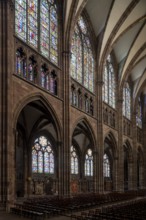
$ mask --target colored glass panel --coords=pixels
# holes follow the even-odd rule
[[[111,56],[109,55],[108,55],[105,66],[103,76],[104,85],[103,86],[103,101],[104,101],[110,105],[111,107],[115,108],[115,84],[116,86],[115,81],[115,74],[112,62]]]
[[[28,69],[28,78],[31,82],[32,81],[34,80],[34,69],[32,64],[29,64]]]
[[[50,7],[50,57],[51,61],[52,61],[57,64],[58,60],[58,22],[56,9],[54,4],[53,6]]]
[[[140,128],[142,128],[142,110],[141,101],[139,97],[138,102],[137,108],[136,119],[136,125]]]
[[[16,0],[15,3],[15,31],[18,36],[24,41],[28,43],[36,49],[39,49],[39,52],[56,64],[58,64],[58,22],[57,7],[54,1],[43,0],[37,1],[39,0]],[[38,32],[39,29],[39,34]]]
[[[41,7],[40,20],[41,18],[40,27],[40,38],[41,52],[44,56],[49,57],[49,6],[47,1],[46,0],[42,0],[44,1],[41,1]]]
[[[123,115],[130,120],[131,116],[131,91],[128,83],[126,83],[124,88],[123,89]]]
[[[16,74],[25,78],[26,78],[26,60],[24,56],[23,57],[22,53],[17,50],[16,55]]]
[[[106,177],[110,177],[110,163],[109,158],[107,154],[104,154],[103,161],[103,176]]]
[[[15,30],[17,34],[22,40],[26,41],[26,0],[16,0],[15,3]]]
[[[39,151],[38,154],[38,172],[41,173],[43,172],[43,155],[41,151]]]
[[[85,156],[85,176],[93,176],[93,156],[91,148],[90,150],[89,148]]]
[[[84,85],[85,87],[91,91],[93,91],[93,83],[94,67],[94,63],[93,54],[91,48],[91,46],[87,30],[87,26],[82,16],[81,16],[78,21],[76,25],[72,39],[71,50],[71,64],[70,66],[71,76],[80,83]]]
[[[28,43],[29,43],[36,48],[37,48],[38,44],[37,46],[38,42],[38,21],[37,23],[38,15],[38,1],[36,0],[28,0],[28,12],[27,10],[28,14]]]
[[[37,171],[37,154],[36,150],[33,150],[32,153],[32,172],[36,173]]]
[[[34,146],[32,148],[32,172],[39,173],[54,173],[54,155],[51,144],[48,139],[44,136],[41,136],[34,141]]]
[[[78,157],[76,151],[76,150],[72,145],[71,148],[71,174],[78,174]]]

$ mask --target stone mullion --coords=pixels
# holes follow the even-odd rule
[[[118,113],[117,117],[118,127],[118,153],[117,170],[116,172],[117,176],[117,191],[123,191],[124,189],[124,158],[123,141],[123,113],[122,108],[123,104],[123,100],[122,98],[118,100],[117,105]]]
[[[70,56],[70,52],[66,51],[64,51],[63,54],[63,64],[64,82],[64,89],[63,87],[64,95],[64,101],[63,124],[64,126],[63,131],[64,135],[63,140],[62,157],[62,161],[61,159],[62,166],[59,166],[64,170],[60,171],[62,172],[62,179],[61,177],[62,187],[61,194],[65,195],[63,196],[68,196],[70,193],[70,149],[71,141],[69,128],[69,124],[70,114],[69,115],[70,109],[70,105],[69,100],[70,95],[69,80],[69,68]]]
[[[100,193],[102,193],[104,189],[103,188],[104,184],[103,173],[103,156],[104,152],[103,135],[103,113],[102,108],[103,110],[102,92],[103,81],[98,81],[97,84],[97,117],[98,121],[97,126],[97,135],[98,143],[99,155],[96,166],[97,168],[97,174],[98,172],[97,178],[98,176],[97,183],[97,188]]]

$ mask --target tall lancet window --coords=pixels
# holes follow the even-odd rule
[[[138,101],[136,115],[136,125],[140,128],[142,128],[142,107],[140,98],[139,97]]]
[[[104,154],[103,159],[103,176],[106,177],[110,177],[110,163],[109,158],[107,154]]]
[[[103,76],[103,83],[104,81],[103,90],[103,101],[110,105],[111,107],[115,108],[115,89],[116,85],[115,80],[115,73],[112,60],[111,55],[108,55],[105,66]]]
[[[71,146],[71,174],[78,174],[78,165],[79,167],[78,162],[78,158],[76,150],[74,146]]]
[[[130,120],[131,118],[131,90],[128,82],[126,83],[125,84],[125,85],[123,89],[123,115]]]
[[[85,176],[93,176],[93,153],[91,149],[88,149],[86,154],[85,157]]]
[[[71,70],[71,76],[85,87],[91,91],[92,93],[94,88],[93,82],[94,78],[94,61],[92,49],[90,40],[89,31],[86,23],[82,16],[80,16],[75,27],[74,33],[72,38],[71,51],[71,67],[70,72]]]
[[[54,172],[54,154],[51,143],[50,142],[48,138],[44,136],[39,136],[39,137],[35,139],[32,149],[32,173],[48,173],[53,174]]]

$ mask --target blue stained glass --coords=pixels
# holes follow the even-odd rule
[[[58,25],[57,14],[56,10],[54,6],[51,6],[50,9],[50,58],[53,62],[57,63],[58,61],[58,31],[57,27]]]
[[[109,158],[107,154],[104,154],[103,161],[103,176],[106,177],[110,177],[110,165]]]
[[[26,41],[26,0],[16,0],[15,3],[15,28],[17,35],[25,41]]]
[[[36,150],[33,150],[32,153],[32,172],[36,173],[37,171],[37,154]]]
[[[111,107],[115,108],[115,74],[112,62],[111,55],[108,55],[105,66],[103,76],[103,81],[104,83],[103,88],[103,92],[102,97],[103,95],[103,101],[104,101],[110,105]]]
[[[49,90],[49,75],[46,75],[46,89]]]
[[[88,89],[93,92],[93,88],[94,68],[94,62],[93,55],[91,47],[90,41],[87,30],[87,26],[82,16],[80,16],[80,17],[75,28],[75,30],[72,38],[71,51],[71,64],[70,66],[71,76],[75,79],[80,83],[82,84]]]
[[[19,52],[17,49],[16,56],[16,74],[23,77],[24,78],[26,78],[26,58],[21,54],[24,52]]]
[[[41,136],[34,141],[34,146],[32,148],[32,172],[43,173],[54,173],[54,154],[51,145],[50,141],[44,136]]]
[[[36,0],[28,0],[28,42],[33,46],[36,48],[37,48],[38,34],[38,24],[37,22],[38,16],[37,12],[38,8],[38,1]]]
[[[28,69],[28,77],[30,81],[33,81],[34,79],[34,74],[33,65],[31,64],[29,64]]]
[[[41,73],[41,85],[44,89],[45,87],[45,72],[42,68]]]
[[[85,156],[85,176],[93,176],[93,159],[92,150],[90,149],[89,148]]]
[[[123,89],[123,115],[130,120],[131,116],[131,91],[128,83],[126,83],[124,88]]]
[[[71,174],[78,174],[78,157],[76,151],[76,150],[72,145],[71,148]]]
[[[38,49],[45,57],[50,59],[50,60],[56,64],[58,64],[58,20],[57,7],[54,1],[43,0],[37,1],[39,0],[16,0],[15,3],[15,31],[18,36],[24,41],[28,43],[36,49]],[[38,34],[38,30],[40,30],[39,32]]]
[[[40,23],[41,27],[41,50],[42,54],[46,56],[47,58],[49,55],[49,6],[46,0],[42,1],[41,2],[41,25]]]
[[[137,107],[136,120],[136,125],[140,128],[142,128],[142,107],[140,98],[139,97]]]

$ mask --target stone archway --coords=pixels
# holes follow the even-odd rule
[[[109,163],[109,171],[107,173],[103,174],[104,176],[104,190],[107,191],[111,191],[116,190],[116,185],[117,177],[116,179],[117,173],[117,156],[116,158],[117,152],[117,146],[115,138],[111,132],[109,132],[109,134],[105,137],[104,144],[104,155],[102,156],[105,157],[106,155],[106,159]],[[107,162],[103,159],[103,165],[104,167],[104,162]]]
[[[16,170],[15,183],[15,192],[17,197],[30,196],[33,194],[43,195],[41,194],[53,194],[59,191],[59,185],[58,170],[59,166],[58,162],[59,146],[60,141],[59,140],[59,131],[57,123],[56,125],[56,120],[54,116],[43,103],[41,100],[35,100],[26,104],[20,112],[17,121],[16,126],[16,130],[15,153],[15,164]],[[52,145],[52,147],[54,154],[54,170],[51,174],[49,171],[44,171],[44,167],[41,172],[38,169],[35,173],[32,169],[32,149],[35,140],[42,136],[47,137]],[[42,155],[44,154],[46,148],[44,148]],[[44,165],[44,157],[42,162]]]
[[[83,193],[94,192],[95,190],[94,182],[95,174],[95,164],[94,160],[96,159],[94,154],[95,148],[95,141],[93,137],[94,136],[89,125],[87,121],[83,119],[78,122],[74,128],[74,130],[72,134],[72,145],[76,150],[76,152],[78,160],[78,173],[75,174],[71,173],[71,181],[70,186],[71,192],[72,194],[76,193]],[[91,166],[93,166],[93,170],[91,171],[90,169],[89,173],[86,172],[85,163],[86,158],[88,154],[88,151],[90,151],[89,154],[92,153],[89,156],[89,164],[91,161]],[[93,158],[93,162],[92,160]]]

